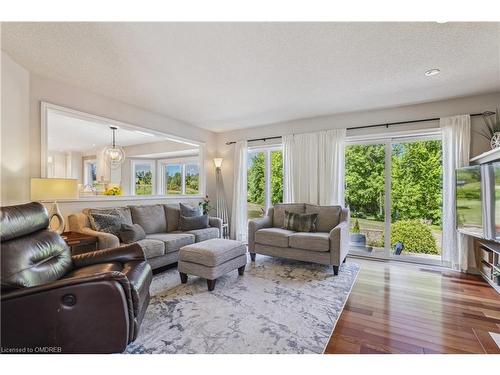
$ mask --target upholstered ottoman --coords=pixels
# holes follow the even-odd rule
[[[208,290],[213,291],[217,278],[231,271],[238,270],[239,275],[243,275],[247,260],[246,251],[246,246],[238,241],[223,239],[211,239],[205,241],[184,246],[179,251],[178,269],[182,283],[186,283],[188,279],[188,274],[198,276],[207,279]]]

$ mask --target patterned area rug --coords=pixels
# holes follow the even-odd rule
[[[214,292],[208,292],[205,279],[190,276],[187,284],[181,284],[177,270],[171,269],[155,276],[151,288],[152,298],[144,319],[139,336],[136,341],[128,346],[126,353],[323,353],[355,281],[360,267],[349,260],[341,266],[338,276],[334,276],[332,267],[258,255],[255,263],[248,262],[244,276],[238,276],[237,270],[218,279]]]

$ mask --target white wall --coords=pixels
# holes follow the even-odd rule
[[[436,118],[469,113],[480,113],[487,110],[494,110],[500,107],[500,92],[492,94],[473,96],[442,101],[384,109],[346,113],[305,119],[300,119],[222,133],[217,135],[217,145],[218,157],[224,157],[222,169],[226,194],[230,206],[232,202],[233,180],[233,163],[234,145],[227,146],[225,142],[257,138],[303,133],[336,128],[356,127],[374,124],[431,118]],[[471,155],[475,156],[489,149],[489,142],[473,132],[482,126],[482,119],[477,117],[472,120],[473,133],[472,136]],[[419,123],[417,124],[409,124],[388,128],[393,131],[404,129],[414,129],[432,126],[437,126],[436,123]],[[387,132],[386,128],[375,128],[361,132]],[[359,134],[359,131],[352,131],[351,134]]]
[[[40,147],[41,127],[40,102],[44,101],[101,116],[181,137],[205,143],[205,169],[207,173],[207,193],[215,198],[215,173],[212,160],[215,156],[216,144],[216,137],[214,133],[171,118],[102,96],[80,88],[51,80],[30,73],[10,58],[6,53],[2,51],[2,108],[7,110],[2,112],[2,175],[1,187],[2,205],[25,203],[30,200],[29,186],[31,177],[40,177],[41,171]],[[91,206],[91,202],[68,203],[60,202],[60,208],[64,215],[79,209]],[[126,204],[141,204],[140,200],[112,203],[107,205]],[[155,201],[144,201],[145,205]],[[101,206],[107,202],[99,202]]]
[[[29,142],[30,131],[29,114],[29,87],[30,83],[28,71],[13,61],[9,56],[2,52],[1,57],[1,173],[1,205],[7,205],[23,203],[29,199],[30,191],[29,177],[30,156],[31,152]]]

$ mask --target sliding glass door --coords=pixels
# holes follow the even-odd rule
[[[441,263],[442,172],[441,142],[438,136],[421,136],[408,138],[390,139],[349,144],[346,148],[346,203],[351,211],[350,254],[354,255],[437,264]]]
[[[346,205],[350,208],[351,222],[350,250],[352,254],[367,256],[385,257],[384,233],[385,229],[385,159],[386,149],[385,144],[376,143],[374,144],[356,144],[347,146],[345,151],[346,169],[346,186],[345,195]]]

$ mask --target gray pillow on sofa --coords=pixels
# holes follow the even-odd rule
[[[186,217],[194,217],[201,216],[202,214],[200,207],[194,207],[180,203],[180,215]]]
[[[120,231],[121,225],[126,221],[119,211],[115,210],[108,213],[91,212],[89,215],[89,220],[93,229],[100,232],[110,233],[118,237],[118,232]]]
[[[318,214],[308,214],[294,213],[285,211],[284,225],[284,229],[291,230],[299,232],[316,232],[317,228]]]
[[[119,232],[119,236],[122,242],[127,244],[136,242],[146,238],[146,234],[143,228],[138,224],[122,224]]]
[[[188,231],[192,230],[208,228],[209,226],[209,216],[207,215],[203,215],[192,217],[187,217],[182,215],[180,216],[179,225],[179,229],[182,231]]]

